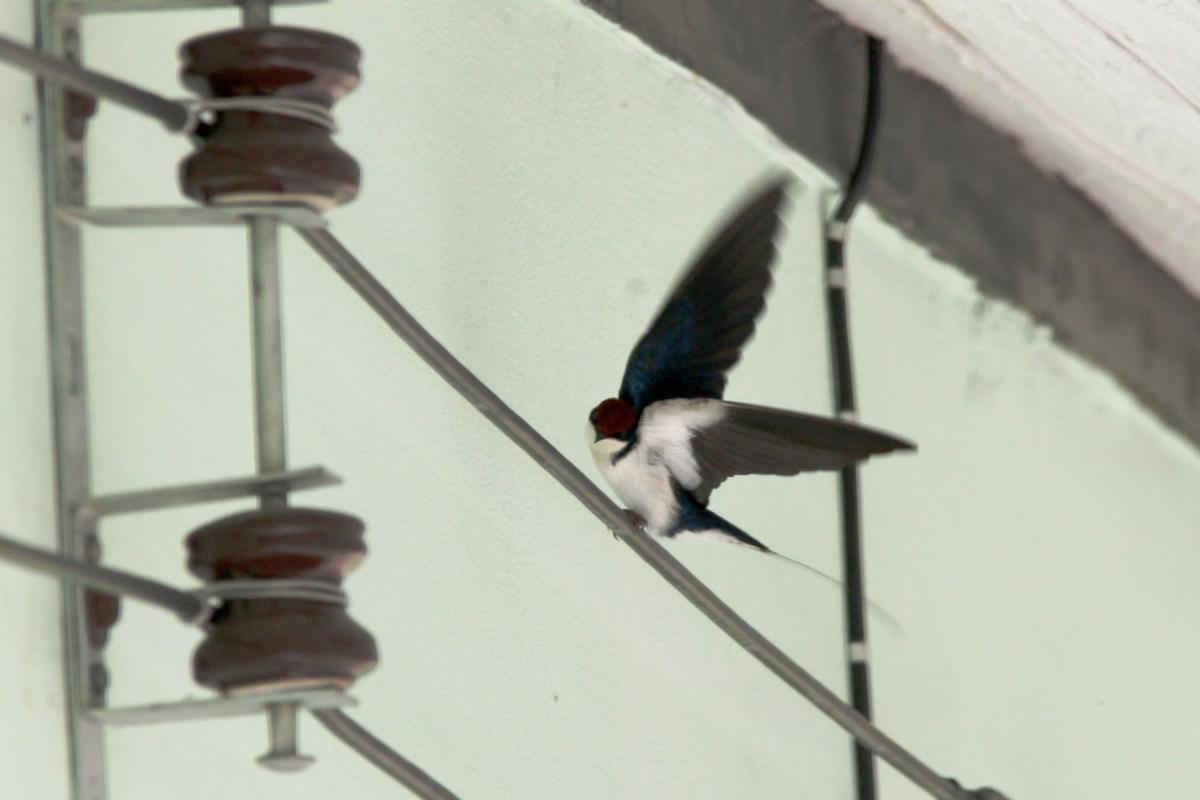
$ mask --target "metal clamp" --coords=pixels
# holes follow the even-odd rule
[[[297,119],[317,125],[331,132],[338,132],[338,125],[330,110],[317,103],[289,98],[263,96],[258,97],[210,98],[188,98],[179,100],[188,111],[188,120],[182,132],[186,134],[195,134],[211,123],[203,117],[208,114],[230,111],[239,111],[272,114]]]

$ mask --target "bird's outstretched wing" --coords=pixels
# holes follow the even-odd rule
[[[675,398],[722,398],[728,370],[740,359],[741,349],[754,332],[756,318],[764,308],[766,292],[771,282],[771,267],[776,253],[774,239],[780,224],[779,213],[785,197],[786,180],[780,178],[755,194],[703,251],[671,293],[657,317],[630,354],[618,396],[641,411],[656,401]]]
[[[797,412],[711,399],[658,401],[646,409],[637,429],[640,443],[658,454],[676,481],[702,504],[706,504],[713,489],[735,474],[793,475],[804,471],[835,470],[877,455],[899,450],[914,450],[914,444],[884,432],[851,423]]]

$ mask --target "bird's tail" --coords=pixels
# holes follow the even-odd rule
[[[749,547],[793,565],[834,586],[845,587],[845,582],[809,564],[774,551],[746,532],[693,500],[690,508],[685,508],[674,535],[681,533],[705,536]],[[901,638],[904,634],[904,629],[897,619],[885,609],[869,599],[863,598],[868,609],[894,637]]]

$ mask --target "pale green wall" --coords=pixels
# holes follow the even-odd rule
[[[902,640],[874,625],[878,715],[884,727],[936,766],[971,783],[995,782],[1016,798],[1165,796],[1190,780],[1188,757],[1200,736],[1200,636],[1186,623],[1200,612],[1193,581],[1200,459],[1101,374],[1064,352],[1016,311],[982,300],[965,279],[865,213],[853,230],[851,295],[863,419],[917,439],[921,454],[872,463],[865,475],[870,592],[905,624]],[[365,517],[372,555],[348,583],[354,615],[378,637],[384,662],[357,687],[359,720],[468,798],[838,798],[851,792],[847,738],[704,620],[417,360],[292,236],[284,248],[290,431],[294,464],[327,463],[347,484],[296,498]],[[729,397],[819,411],[829,406],[818,265],[817,206],[824,179],[718,93],[574,3],[507,0],[382,3],[344,1],[280,11],[278,20],[346,33],[365,48],[365,84],[339,107],[343,145],[364,164],[361,199],[332,216],[336,232],[456,354],[590,473],[582,427],[589,407],[615,390],[625,355],[692,247],[745,185],[781,164],[800,175],[775,291],[757,337],[731,381]],[[244,238],[228,232],[88,232],[88,302],[96,489],[110,491],[244,473],[253,468]],[[396,797],[393,785],[310,724],[302,735],[320,762],[302,777],[271,775],[252,764],[266,742],[261,719],[113,731],[108,745],[114,799],[210,800],[218,779],[225,797]],[[50,542],[51,501],[32,134],[4,115],[4,156],[28,174],[0,196],[25,252],[10,263],[25,299],[4,296],[22,345],[0,349],[21,379],[1,394],[19,446],[6,453],[0,519],[23,536]],[[56,616],[50,586],[3,569],[4,709],[31,715],[31,728],[0,726],[0,774],[24,796],[62,796]],[[798,660],[833,687],[843,686],[839,593],[780,563],[710,542],[676,542],[671,550]],[[781,551],[837,571],[835,484],[833,478],[734,480],[715,497],[715,507]],[[176,202],[175,165],[187,146],[125,112],[105,108],[92,125],[92,198],[98,204]],[[110,651],[115,703],[139,703],[194,693],[187,666],[196,635],[161,613],[128,605]],[[231,11],[89,20],[85,32],[90,62],[177,95],[175,43],[234,21]],[[244,503],[116,520],[102,530],[111,562],[186,584],[180,538],[193,526]],[[884,769],[887,800],[921,795]],[[0,71],[0,86],[29,103],[27,85]]]

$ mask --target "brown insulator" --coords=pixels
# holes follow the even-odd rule
[[[104,648],[109,638],[110,630],[114,627],[120,616],[120,600],[117,596],[100,592],[88,590],[84,594],[86,626],[87,636],[91,647],[98,649]]]
[[[356,161],[333,143],[330,129],[307,120],[274,113],[233,109],[217,111],[215,122],[197,134],[198,150],[181,163],[180,177],[185,194],[205,204],[305,204],[320,211],[352,200],[358,191],[360,175]],[[326,110],[357,85],[360,51],[352,41],[324,32],[290,27],[270,27],[222,31],[189,40],[181,47],[183,84],[205,98],[278,98],[313,103]]]
[[[372,636],[349,617],[343,605],[284,597],[256,599],[226,599],[210,623],[208,635],[193,655],[193,674],[198,683],[226,692],[287,689],[334,685],[346,688],[378,662],[377,650]],[[340,586],[343,578],[364,558],[363,523],[353,516],[326,510],[291,507],[255,510],[225,517],[195,530],[187,538],[189,571],[219,588],[221,581],[242,580],[302,579]]]

